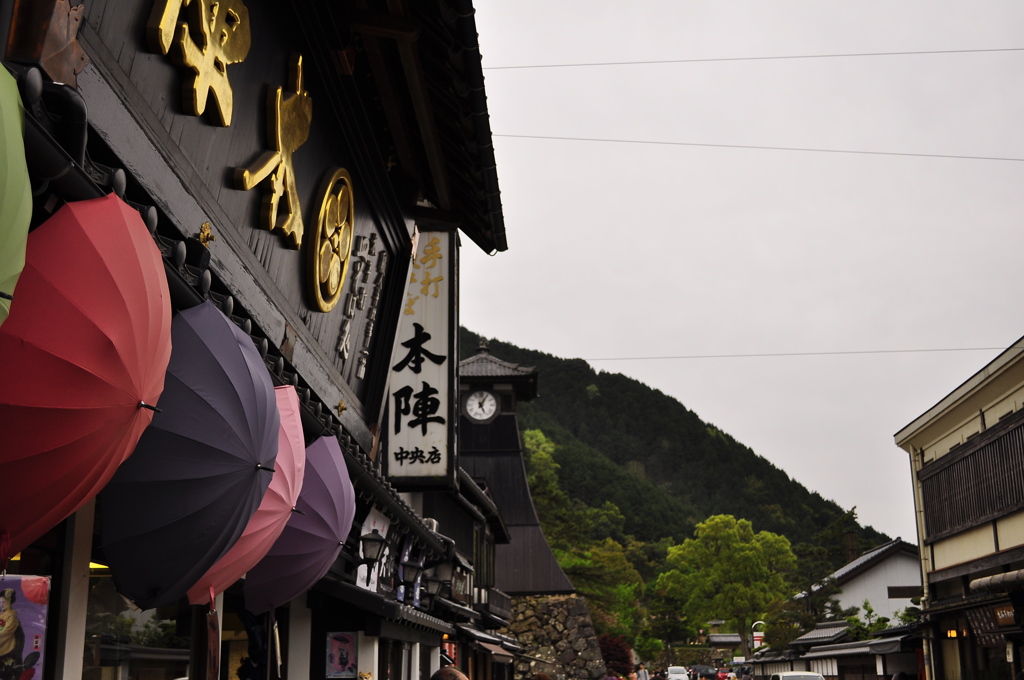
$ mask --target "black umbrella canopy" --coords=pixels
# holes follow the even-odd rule
[[[210,301],[179,313],[172,322],[172,350],[163,392],[151,425],[145,430],[133,455],[123,464],[100,495],[102,549],[119,592],[144,609],[176,602],[235,543],[260,503],[271,480],[278,447],[279,418],[272,380],[251,339],[234,325]]]

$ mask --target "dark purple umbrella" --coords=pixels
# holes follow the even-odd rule
[[[163,392],[151,425],[144,431],[133,455],[120,467],[100,496],[102,550],[118,591],[144,609],[175,602],[235,543],[261,502],[271,480],[278,447],[279,417],[272,380],[253,342],[209,302],[176,314],[172,322],[172,349]]]
[[[283,532],[265,557],[247,573],[244,584],[244,593],[247,610],[258,614],[287,603],[310,588],[325,575],[337,557],[351,529],[355,513],[355,494],[338,440],[333,437],[322,437],[307,447],[305,476],[296,507]]]

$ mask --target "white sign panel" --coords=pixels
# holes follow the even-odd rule
[[[412,264],[392,362],[389,396],[388,443],[387,472],[391,479],[428,478],[448,478],[452,469],[450,428],[454,427],[453,418],[453,329],[453,302],[454,280],[452,234],[447,232],[419,233],[416,256]]]

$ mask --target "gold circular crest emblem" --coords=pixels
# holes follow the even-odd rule
[[[340,297],[346,277],[349,263],[354,229],[354,206],[351,177],[345,169],[337,168],[326,177],[320,188],[322,198],[317,220],[315,233],[307,241],[309,288],[317,309],[322,312],[329,312],[335,307]]]

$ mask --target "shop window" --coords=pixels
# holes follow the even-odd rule
[[[116,592],[110,571],[104,564],[93,562],[90,566],[83,672],[83,680],[110,680],[127,677],[142,680],[172,680],[188,677],[191,636],[191,614],[189,606],[185,603],[141,611],[132,608],[124,598]]]
[[[131,678],[135,680],[180,680],[188,677],[193,634],[206,620],[207,607],[189,605],[185,599],[174,605],[143,611],[134,609],[115,591],[109,569],[98,563],[92,563],[90,571],[83,680],[114,680],[118,678]],[[254,680],[268,677],[268,665],[280,652],[270,647],[279,638],[282,645],[287,645],[287,618],[279,623],[279,634],[275,637],[269,615],[254,615],[246,611],[240,589],[238,583],[224,594],[220,623],[220,680]],[[205,631],[197,630],[202,639],[197,644],[206,645]],[[197,659],[197,663],[205,663],[205,659]]]
[[[277,620],[268,614],[254,615],[245,609],[240,583],[236,583],[224,594],[221,639],[221,680],[260,680],[269,677],[285,677],[285,667],[282,663],[281,676],[277,673],[277,660],[283,658],[282,652],[275,648],[278,643],[285,648],[288,643],[287,608],[276,609],[274,614],[282,614],[282,620]],[[278,627],[277,635],[274,631],[275,621]]]
[[[407,643],[391,639],[381,638],[379,644],[378,666],[381,680],[411,680],[411,666],[409,656],[409,647]]]
[[[422,643],[419,647],[419,680],[429,680],[432,674],[431,663],[431,658],[432,650],[437,649]]]

